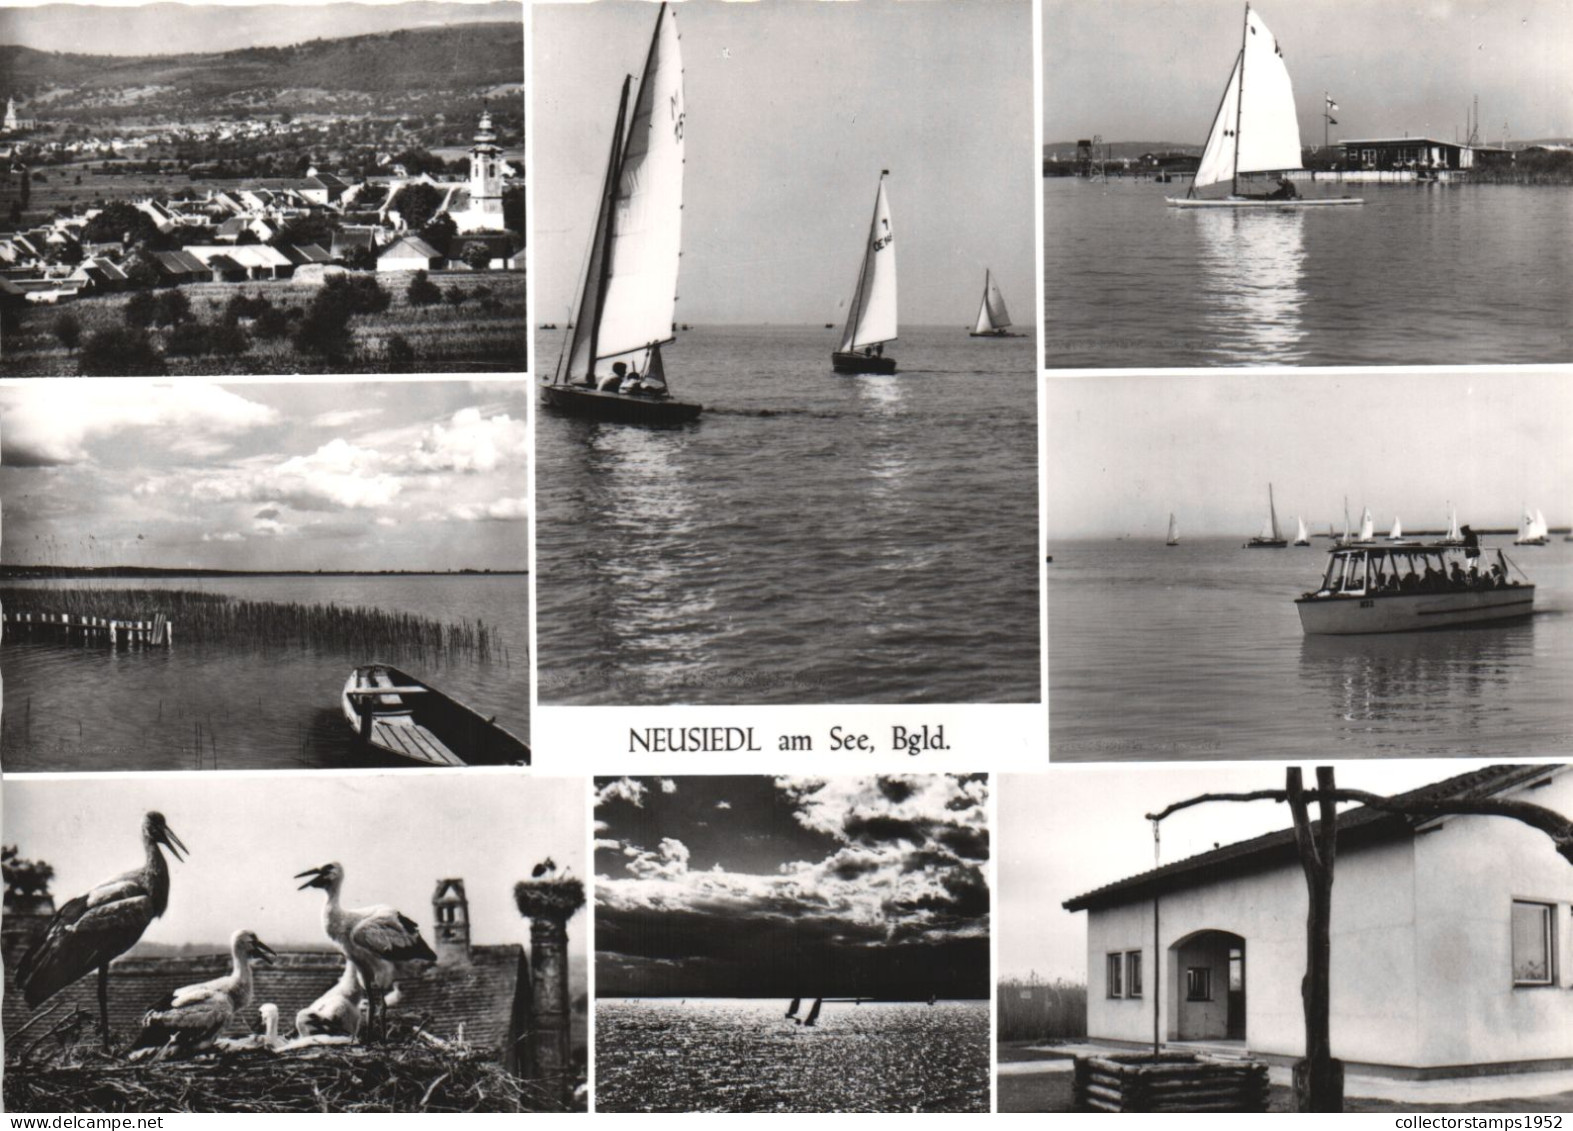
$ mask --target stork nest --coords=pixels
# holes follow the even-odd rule
[[[573,1111],[539,1082],[522,1080],[501,1069],[489,1051],[436,1040],[416,1030],[394,1025],[388,1041],[377,1045],[321,1045],[286,1051],[255,1049],[204,1052],[190,1059],[132,1063],[78,1046],[62,1053],[53,1063],[7,1063],[2,1085],[7,1112],[129,1113],[134,1112],[366,1112],[371,1113]]]
[[[556,918],[565,921],[585,904],[585,888],[581,879],[559,879],[522,881],[515,885],[515,899],[521,914],[530,918]]]

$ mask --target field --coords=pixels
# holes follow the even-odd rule
[[[667,999],[600,999],[596,1004],[596,1108],[601,1111],[903,1112],[914,1111],[988,1112],[989,1108],[989,1011],[987,1002],[828,1004],[813,1029],[784,1019],[785,1001],[722,998],[677,1003]]]
[[[170,375],[220,376],[262,374],[424,372],[523,372],[526,364],[526,279],[523,272],[433,272],[430,279],[447,293],[456,290],[466,297],[458,307],[446,300],[429,306],[411,306],[405,292],[410,279],[402,272],[377,276],[393,298],[387,311],[354,316],[350,323],[355,343],[354,356],[337,365],[295,349],[288,336],[267,341],[253,336],[249,351],[238,356],[165,357]],[[72,299],[55,306],[29,305],[21,312],[19,328],[9,331],[0,363],[0,376],[61,376],[79,373],[78,358],[58,341],[52,329],[58,316],[68,311],[79,322],[83,341],[96,331],[123,325],[127,293]],[[320,287],[287,280],[243,283],[205,283],[180,286],[195,316],[207,323],[216,323],[226,303],[234,294],[261,295],[286,312],[291,330]],[[399,360],[390,359],[389,346],[395,335],[402,337],[413,351]],[[151,331],[156,346],[165,344],[169,331]]]

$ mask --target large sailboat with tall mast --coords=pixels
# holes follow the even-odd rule
[[[685,113],[682,64],[675,10],[662,3],[629,118],[631,76],[623,79],[606,175],[598,201],[591,245],[571,336],[544,395],[546,406],[576,415],[630,423],[673,424],[694,420],[701,413],[701,404],[676,400],[668,388],[660,347],[672,341],[681,243]]]
[[[991,270],[986,269],[983,294],[974,328],[968,336],[978,338],[1008,338],[1025,336],[1010,332],[1011,321],[998,285],[992,278]]]
[[[1271,484],[1269,484],[1269,515],[1261,533],[1251,537],[1244,547],[1256,549],[1269,548],[1281,549],[1287,547],[1288,543],[1281,533],[1276,515],[1276,511]]]
[[[1363,204],[1357,196],[1301,198],[1286,174],[1303,168],[1298,120],[1290,77],[1277,40],[1247,2],[1240,50],[1211,126],[1197,172],[1185,198],[1165,198],[1174,207],[1288,208]],[[1277,173],[1280,179],[1275,190],[1253,194],[1243,190],[1241,178]],[[1223,198],[1197,196],[1197,190],[1227,181],[1230,193]]]
[[[882,169],[876,193],[873,215],[865,244],[856,287],[839,348],[833,352],[832,361],[835,372],[851,374],[895,374],[896,359],[884,355],[884,346],[897,338],[897,287],[895,253],[885,181],[890,171]]]

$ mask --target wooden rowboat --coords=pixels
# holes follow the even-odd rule
[[[475,765],[530,765],[530,747],[494,721],[402,671],[387,665],[375,664],[354,668],[340,696],[344,716],[358,736],[373,747],[422,764],[444,766]]]

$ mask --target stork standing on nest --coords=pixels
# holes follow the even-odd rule
[[[166,911],[169,893],[169,869],[160,846],[164,846],[179,861],[187,850],[159,812],[147,812],[141,832],[146,856],[145,865],[100,883],[87,892],[68,901],[54,916],[42,938],[27,951],[17,966],[16,981],[30,1007],[36,1007],[96,968],[98,972],[98,999],[103,1047],[109,1049],[108,976],[110,962],[133,946],[152,922]]]
[[[367,1032],[372,1040],[386,1036],[385,995],[394,985],[398,963],[414,961],[436,962],[436,955],[421,937],[416,923],[392,907],[381,905],[358,909],[344,909],[339,900],[345,872],[340,864],[334,862],[296,874],[295,878],[308,878],[299,888],[320,887],[328,894],[322,917],[325,931],[354,967],[366,992],[368,1005]]]
[[[158,1059],[174,1054],[188,1054],[210,1045],[236,1015],[249,1005],[253,991],[252,960],[271,963],[275,953],[250,930],[239,930],[231,938],[232,969],[230,973],[219,978],[175,990],[144,1015],[142,1029],[132,1049],[154,1048]]]
[[[295,1019],[296,1038],[346,1037],[352,1039],[358,1037],[361,1026],[361,1004],[366,996],[354,964],[347,959],[340,980],[312,1004],[298,1012]]]

